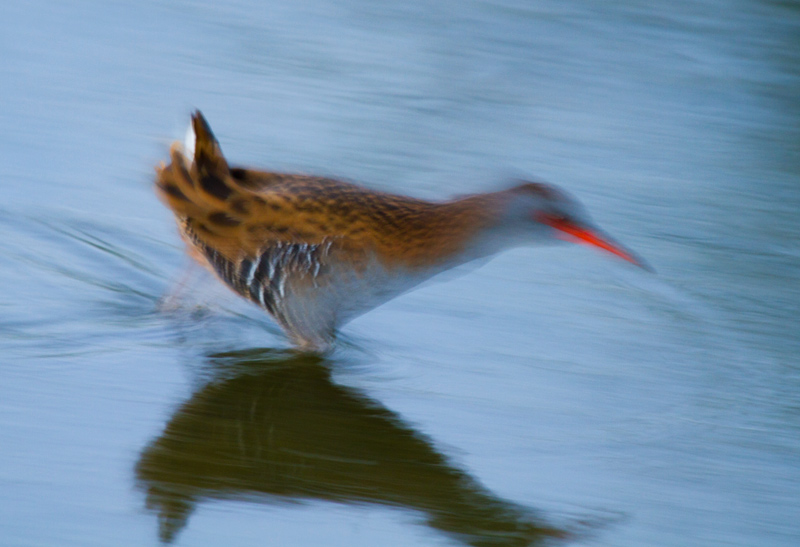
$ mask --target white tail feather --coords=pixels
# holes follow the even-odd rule
[[[185,135],[184,139],[183,152],[187,159],[190,165],[194,160],[195,152],[196,136],[194,131],[193,124],[190,122]]]

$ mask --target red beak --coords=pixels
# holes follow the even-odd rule
[[[540,223],[545,224],[557,230],[556,237],[569,241],[598,247],[646,270],[652,272],[654,271],[647,263],[606,236],[602,235],[599,231],[586,227],[581,226],[565,218],[542,214],[537,219]]]

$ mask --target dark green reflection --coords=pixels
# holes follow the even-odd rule
[[[138,482],[147,491],[147,506],[159,514],[161,540],[170,543],[186,522],[195,505],[207,498],[273,501],[313,499],[350,503],[373,503],[412,509],[423,514],[428,525],[473,546],[513,546],[532,545],[564,535],[562,531],[540,523],[531,512],[497,497],[464,472],[452,466],[427,438],[410,428],[397,415],[354,389],[334,384],[324,360],[314,357],[260,350],[213,356],[211,362],[218,378],[200,390],[175,413],[164,432],[145,449],[136,468]]]

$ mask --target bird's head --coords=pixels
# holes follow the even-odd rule
[[[648,264],[605,234],[594,225],[583,207],[575,198],[555,186],[541,183],[524,182],[504,192],[507,197],[505,201],[505,219],[517,229],[524,227],[520,232],[529,234],[532,230],[538,240],[554,239],[594,246],[652,272]]]

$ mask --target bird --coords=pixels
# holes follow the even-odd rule
[[[192,114],[186,141],[171,144],[168,165],[163,162],[156,167],[155,188],[159,197],[173,213],[190,256],[213,272],[228,288],[267,311],[300,351],[323,352],[334,347],[337,330],[349,321],[442,272],[513,247],[562,240],[588,244],[645,269],[651,269],[643,260],[603,233],[590,220],[582,205],[563,189],[541,182],[519,181],[509,188],[436,202],[374,190],[351,182],[318,176],[264,171],[229,164],[204,115],[198,110]]]

